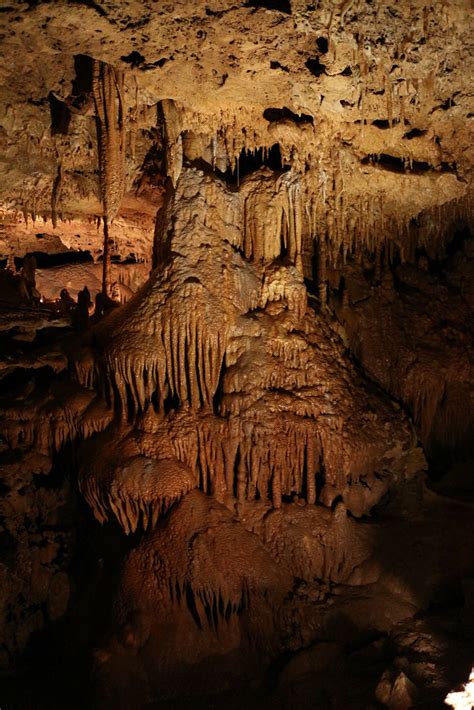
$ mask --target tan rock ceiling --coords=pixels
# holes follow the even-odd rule
[[[284,162],[304,176],[307,204],[322,197],[324,213],[333,212],[340,229],[351,223],[345,212],[353,210],[361,232],[368,203],[381,231],[394,221],[402,232],[408,220],[442,205],[452,205],[450,213],[470,219],[473,154],[472,46],[473,24],[469,0],[448,2],[346,0],[340,3],[266,0],[232,3],[221,0],[169,2],[26,2],[2,7],[3,43],[0,100],[0,206],[4,212],[4,242],[26,215],[50,217],[53,186],[61,163],[63,174],[59,213],[66,217],[101,214],[93,104],[85,102],[80,112],[72,112],[67,134],[51,134],[50,100],[72,102],[76,76],[75,55],[88,55],[124,70],[127,114],[127,190],[126,209],[153,215],[162,200],[158,183],[144,179],[144,159],[158,140],[157,102],[171,98],[177,106],[181,131],[198,138],[203,147],[215,144],[234,168],[241,150],[279,145]],[[312,237],[319,232],[314,217]],[[287,108],[287,113],[267,112]]]

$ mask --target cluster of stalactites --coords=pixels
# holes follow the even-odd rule
[[[153,500],[146,500],[140,497],[134,498],[128,493],[112,487],[108,489],[101,485],[99,481],[91,477],[81,483],[80,488],[82,494],[94,513],[95,518],[102,524],[114,517],[127,535],[134,532],[138,529],[147,530],[155,527],[159,519],[163,517],[172,506],[182,498],[184,491],[175,496],[168,496],[158,497]]]
[[[58,451],[69,441],[89,438],[95,434],[103,431],[110,422],[110,412],[106,410],[105,406],[100,405],[80,415],[67,407],[54,413],[49,412],[47,418],[49,426],[45,426],[44,419],[40,412],[36,417],[29,418],[29,412],[15,420],[11,419],[3,429],[3,435],[11,450],[23,447],[34,447],[39,451],[51,453]]]
[[[306,176],[303,190],[306,202],[303,247],[304,274],[309,278],[312,274],[312,253],[316,251],[318,268],[317,278],[321,299],[325,301],[330,269],[343,270],[349,257],[356,259],[361,263],[366,256],[372,257],[375,268],[375,274],[378,279],[383,269],[398,260],[404,263],[416,263],[418,250],[423,249],[430,258],[436,261],[445,256],[447,246],[457,229],[474,228],[474,217],[473,202],[470,195],[449,200],[443,204],[426,209],[414,215],[401,211],[396,215],[389,213],[386,204],[386,195],[361,197],[358,203],[346,196],[342,180],[329,180],[327,175],[321,170],[319,182],[313,177]],[[319,191],[314,188],[319,184]]]
[[[448,372],[443,378],[434,379],[423,375],[423,367],[419,372],[415,367],[401,383],[396,372],[391,372],[390,383],[390,390],[408,403],[419,432],[420,438],[425,447],[429,448],[433,444],[441,444],[453,450],[457,448],[461,451],[471,439],[470,434],[474,421],[474,413],[466,392],[466,387],[463,381],[450,381]],[[465,372],[466,365],[461,361],[457,362],[460,372]]]
[[[281,167],[290,166],[298,172],[303,173],[306,164],[311,160],[311,154],[314,150],[315,130],[311,122],[300,123],[285,119],[270,121],[264,117],[260,110],[253,110],[246,106],[245,108],[219,112],[208,115],[193,112],[189,110],[180,109],[180,119],[183,130],[190,136],[196,136],[202,148],[208,155],[213,168],[224,171],[228,166],[239,181],[239,163],[242,153],[254,153],[262,150],[264,162],[272,146],[278,145],[281,157]]]
[[[170,580],[169,589],[171,602],[180,605],[185,599],[187,605],[192,598],[191,608],[196,622],[202,627],[207,623],[211,629],[216,630],[235,616],[250,607],[251,594],[248,585],[243,581],[239,590],[230,595],[228,588],[220,588],[216,589],[212,586],[196,585],[181,577],[174,577]]]
[[[273,174],[258,174],[256,178],[250,178],[243,183],[240,192],[242,201],[243,223],[243,243],[241,247],[246,257],[261,261],[272,261],[283,255],[301,271],[302,236],[303,230],[303,206],[299,176],[292,172],[286,172],[275,178]]]
[[[171,468],[172,485],[167,485],[152,471],[145,471],[146,475],[131,477],[124,485],[119,468],[113,475],[88,469],[80,474],[80,490],[100,523],[115,517],[127,534],[137,530],[153,528],[169,509],[194,487],[222,502],[260,500],[280,509],[283,499],[298,496],[313,505],[318,498],[317,478],[323,466],[324,449],[326,444],[324,432],[319,432],[315,422],[292,416],[278,422],[271,422],[269,429],[254,421],[241,422],[235,419],[202,418],[194,427],[183,427],[168,436],[168,443],[177,473]]]
[[[211,117],[182,110],[179,116],[183,129],[199,137],[200,144],[209,150],[213,166],[221,164],[223,156],[238,176],[238,160],[242,151],[253,153],[260,149],[264,154],[274,145],[278,145],[283,166],[291,167],[294,190],[288,196],[292,204],[285,212],[280,230],[280,215],[267,216],[264,206],[258,217],[259,205],[245,213],[246,232],[250,236],[245,244],[245,255],[278,255],[287,228],[292,229],[291,212],[296,219],[295,232],[302,232],[316,242],[323,279],[328,268],[342,268],[349,256],[358,257],[365,252],[375,256],[383,263],[390,263],[397,257],[404,261],[413,261],[416,250],[423,247],[435,259],[442,256],[453,226],[458,222],[473,224],[472,197],[464,194],[463,184],[425,184],[427,207],[421,211],[417,200],[401,209],[395,207],[392,193],[384,186],[363,194],[357,187],[358,183],[369,178],[359,173],[359,165],[335,144],[321,143],[311,123],[300,123],[286,119],[268,122],[256,114],[250,122],[248,112],[235,111]],[[253,199],[261,205],[267,204],[271,214],[273,205],[268,193],[247,188],[249,201]],[[255,248],[253,223],[264,225],[267,221],[275,224],[275,229],[266,231],[267,239],[260,239]],[[406,160],[407,175],[410,175],[412,159],[408,153]],[[421,228],[412,229],[420,216],[423,223]],[[388,107],[389,123],[393,122],[391,103]]]
[[[155,527],[160,517],[164,516],[170,507],[196,486],[192,472],[180,462],[174,459],[153,459],[136,454],[127,458],[127,441],[122,445],[122,456],[119,461],[114,460],[114,452],[109,453],[112,457],[112,462],[103,461],[97,466],[92,462],[86,462],[81,468],[79,479],[79,488],[94,512],[96,518],[101,524],[114,516],[127,534],[135,532],[139,527],[145,530]]]
[[[136,350],[129,345],[122,350],[118,349],[106,353],[102,369],[90,358],[80,359],[75,364],[76,377],[83,387],[94,388],[100,382],[108,388],[108,397],[124,415],[133,416],[148,409],[151,402],[158,412],[165,411],[166,402],[173,401],[175,406],[189,404],[194,410],[203,409],[212,412],[222,369],[232,358],[229,342],[231,327],[224,313],[218,314],[210,308],[206,318],[206,302],[202,299],[201,286],[189,282],[183,289],[180,295],[187,293],[191,307],[174,312],[170,303],[165,303],[153,318],[153,334],[151,340],[144,335],[140,341],[142,349]],[[281,267],[264,276],[259,297],[250,299],[251,308],[265,308],[268,303],[282,302],[295,317],[295,322],[300,322],[307,309],[307,293],[303,282],[294,267]],[[295,374],[299,376],[299,384],[306,382],[306,370],[302,369]],[[269,375],[268,386],[274,387],[276,373],[272,371]],[[285,359],[290,362],[288,354],[285,349]],[[293,279],[288,278],[288,270]]]
[[[221,502],[233,497],[240,501],[257,499],[270,502],[276,509],[281,506],[283,497],[297,495],[312,504],[316,502],[317,494],[316,477],[320,470],[324,447],[324,433],[319,432],[316,422],[288,415],[279,421],[272,420],[267,427],[253,421],[242,421],[237,419],[203,418],[196,421],[196,426],[191,427],[178,425],[167,438],[173,456],[192,471],[198,488]]]
[[[121,354],[119,358],[114,353],[106,355],[104,376],[111,385],[111,393],[116,405],[126,412],[142,412],[152,400],[160,411],[164,410],[165,401],[172,398],[184,403],[189,402],[194,409],[204,408],[212,409],[214,396],[217,389],[225,350],[226,331],[225,323],[211,323],[202,317],[207,308],[193,284],[187,284],[185,288],[193,305],[175,313],[169,303],[164,305],[153,320],[153,338],[148,349],[145,337],[142,342],[143,349]],[[90,380],[91,374],[85,369],[86,385]]]

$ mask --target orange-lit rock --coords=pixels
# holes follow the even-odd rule
[[[467,0],[448,3],[284,0],[143,2],[30,2],[2,7],[0,94],[0,661],[4,707],[227,708],[434,708],[467,678],[472,665],[472,582],[474,578],[473,391],[472,109],[472,14]]]

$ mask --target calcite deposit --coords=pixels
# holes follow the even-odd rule
[[[5,707],[190,708],[433,708],[465,681],[473,664],[474,425],[473,280],[472,20],[469,2],[252,0],[232,4],[219,0],[58,2],[34,1],[7,4],[1,11],[0,160],[0,669],[5,679]]]
[[[275,178],[264,169],[247,178],[236,193],[196,170],[184,171],[163,222],[174,227],[160,238],[161,263],[141,293],[96,329],[100,349],[93,363],[97,384],[105,389],[112,404],[126,415],[141,417],[145,447],[152,436],[160,442],[154,456],[169,450],[192,470],[199,487],[223,500],[236,494],[237,500],[270,500],[277,509],[285,496],[299,495],[313,505],[319,499],[329,505],[340,495],[355,515],[369,513],[387,491],[414,476],[425,467],[408,422],[381,394],[367,391],[341,345],[321,317],[309,307],[301,269],[301,225],[296,203],[297,184],[289,172]],[[286,243],[277,239],[285,222]],[[318,491],[317,478],[324,470],[324,484]],[[82,376],[89,383],[91,375],[82,369]]]

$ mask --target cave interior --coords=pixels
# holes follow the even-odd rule
[[[0,703],[2,710],[136,710],[206,708],[233,710],[398,710],[473,709],[474,705],[474,580],[474,397],[473,18],[470,0],[341,0],[247,0],[176,0],[173,4],[150,0],[29,0],[1,6],[0,133]]]

